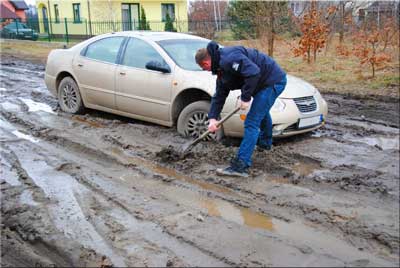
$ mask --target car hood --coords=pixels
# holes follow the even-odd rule
[[[209,94],[213,95],[215,91],[216,82],[216,75],[212,75],[211,72],[201,71],[185,71],[186,75],[182,76],[185,87],[190,87],[206,89]],[[316,91],[316,88],[307,82],[297,77],[290,75],[287,76],[288,81],[286,87],[284,91],[280,96],[280,98],[295,98],[314,95]]]
[[[295,98],[314,95],[316,93],[316,89],[314,86],[300,78],[291,75],[287,75],[287,83],[286,87],[284,91],[279,97],[282,98]]]

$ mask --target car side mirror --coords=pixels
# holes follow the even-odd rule
[[[146,69],[152,70],[159,71],[163,73],[171,73],[171,69],[170,68],[165,62],[154,61],[150,61],[145,65]]]

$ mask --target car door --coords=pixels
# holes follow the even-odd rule
[[[146,41],[136,38],[130,38],[126,44],[120,65],[117,67],[116,86],[116,101],[117,109],[121,111],[136,115],[141,119],[153,121],[170,121],[170,112],[172,84],[172,74],[146,69],[146,64],[151,61],[156,61],[163,65],[168,65],[158,51]]]
[[[115,109],[115,85],[116,65],[122,44],[125,38],[120,36],[109,37],[98,40],[88,45],[74,61],[73,65],[74,71],[87,103],[93,106],[103,107],[111,109]]]

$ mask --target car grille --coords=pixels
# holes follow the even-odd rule
[[[296,104],[301,113],[308,113],[313,112],[317,110],[317,104],[313,96],[307,96],[309,97],[294,98],[294,101]]]

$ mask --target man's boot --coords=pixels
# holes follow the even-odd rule
[[[224,169],[217,169],[216,174],[217,172],[217,175],[225,176],[229,176],[242,177],[246,178],[249,176],[248,169],[249,167],[243,160],[236,158],[231,161],[231,165],[228,167]]]
[[[259,139],[257,143],[257,147],[259,151],[270,151],[272,148],[272,139],[271,137],[270,141],[267,141]]]

